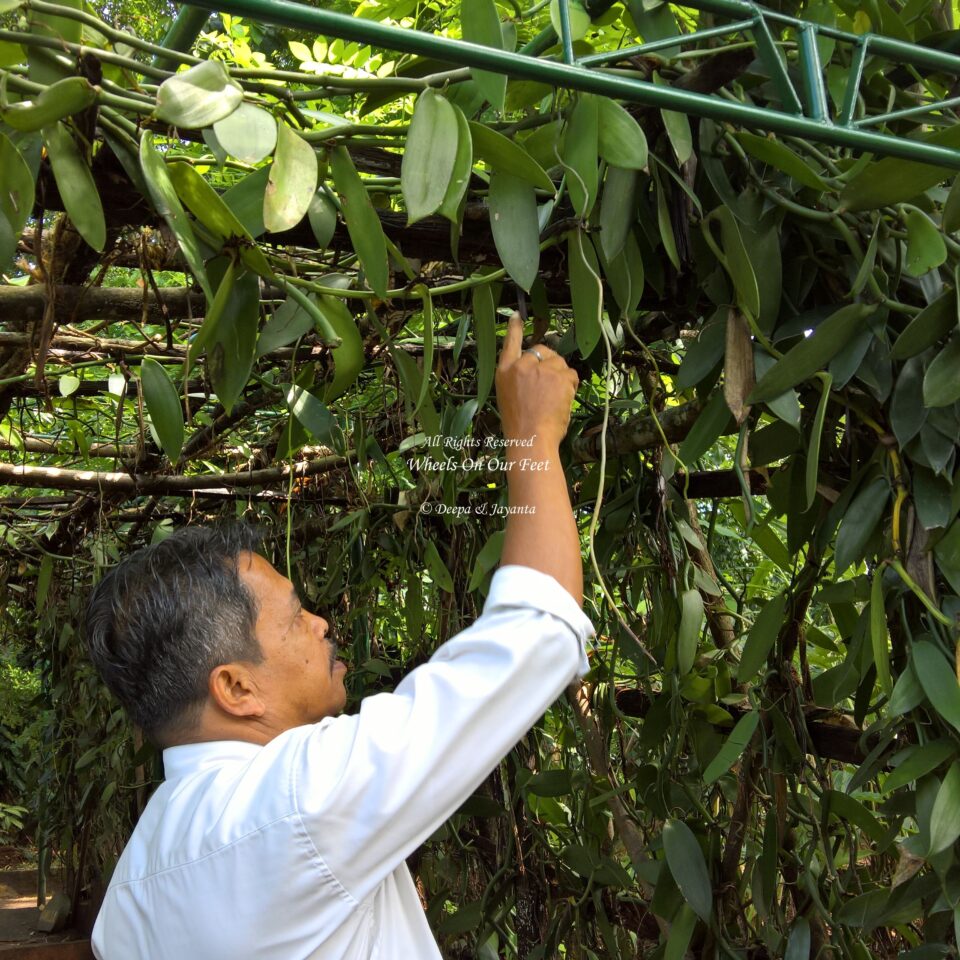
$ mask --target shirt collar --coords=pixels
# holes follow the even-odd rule
[[[165,779],[173,780],[201,770],[219,766],[231,762],[246,762],[251,760],[262,750],[262,746],[250,742],[234,740],[223,740],[176,745],[163,750],[163,759]]]

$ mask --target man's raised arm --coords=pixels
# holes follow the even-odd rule
[[[578,533],[559,456],[559,445],[566,433],[579,377],[556,352],[543,345],[522,351],[523,324],[518,313],[511,316],[496,371],[496,390],[506,448],[509,508],[501,565],[515,564],[533,568],[554,577],[572,596],[579,606],[583,602],[582,566]]]

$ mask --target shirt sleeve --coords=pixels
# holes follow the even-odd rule
[[[295,789],[301,818],[323,862],[349,895],[361,901],[457,809],[572,680],[588,671],[585,645],[594,628],[572,597],[553,577],[527,567],[508,565],[495,572],[481,617],[437,650],[428,662],[407,674],[394,691],[365,698],[357,714],[318,724],[307,737],[295,766]]]

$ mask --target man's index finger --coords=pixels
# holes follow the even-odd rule
[[[521,355],[521,351],[523,332],[523,322],[519,313],[515,311],[509,318],[507,332],[501,347],[499,362],[500,367],[514,363]]]

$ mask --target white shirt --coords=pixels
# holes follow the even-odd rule
[[[179,745],[163,751],[165,779],[149,801],[115,869],[92,935],[93,952],[99,960],[437,960],[440,956],[404,860],[456,810],[572,680],[587,672],[585,643],[594,628],[570,595],[554,578],[527,567],[510,565],[496,571],[481,617],[404,678],[393,692],[364,698],[358,712],[287,730],[263,746],[235,740]]]

